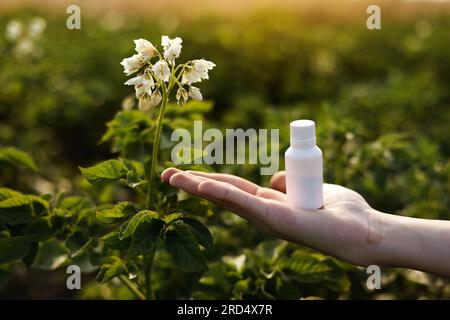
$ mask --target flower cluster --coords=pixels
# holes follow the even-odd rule
[[[177,87],[176,98],[179,105],[184,106],[190,97],[196,100],[202,100],[202,95],[199,89],[192,85],[205,79],[209,79],[208,72],[216,66],[213,62],[202,59],[193,60],[185,63],[176,65],[175,60],[180,57],[182,46],[182,39],[178,37],[171,39],[167,36],[162,36],[161,43],[163,50],[162,55],[158,50],[149,40],[141,39],[134,40],[136,53],[130,57],[123,59],[121,63],[124,69],[124,73],[128,76],[138,73],[137,75],[125,82],[125,85],[134,85],[136,96],[139,100],[139,109],[146,110],[161,103],[162,99],[167,99],[171,91]]]
[[[34,54],[38,54],[39,52],[35,45],[35,41],[39,39],[44,31],[46,27],[46,20],[40,17],[35,17],[27,24],[25,24],[20,21],[16,20],[12,20],[7,24],[6,29],[6,38],[11,41],[15,42],[16,44],[14,48],[14,54],[19,57]]]

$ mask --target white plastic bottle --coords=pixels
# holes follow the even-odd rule
[[[290,146],[285,154],[286,180],[286,190],[288,202],[295,207],[305,209],[317,209],[323,207],[323,166],[322,153],[321,149],[316,146],[315,127],[315,122],[311,120],[297,120],[290,123]]]

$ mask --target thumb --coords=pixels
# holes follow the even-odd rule
[[[285,171],[281,171],[276,173],[271,177],[270,184],[272,188],[281,192],[285,193],[286,191],[286,182]]]

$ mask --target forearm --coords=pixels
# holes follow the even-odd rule
[[[382,239],[378,247],[375,251],[375,261],[380,261],[380,264],[396,267],[410,268],[444,276],[450,276],[450,221],[419,219],[388,214],[384,214],[381,229]]]

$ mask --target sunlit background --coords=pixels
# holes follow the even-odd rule
[[[214,107],[205,115],[209,125],[221,128],[280,128],[282,153],[288,145],[288,124],[292,119],[309,118],[316,120],[318,127],[318,142],[324,151],[326,181],[344,185],[360,192],[371,205],[382,211],[425,218],[450,219],[450,90],[450,1],[299,1],[294,0],[164,1],[76,1],[81,9],[81,30],[68,30],[66,9],[73,1],[47,0],[1,0],[0,5],[0,146],[15,146],[32,154],[42,171],[38,175],[14,169],[0,170],[0,185],[39,194],[63,191],[69,194],[86,193],[77,168],[112,156],[109,143],[99,143],[108,122],[119,109],[133,107],[133,89],[122,85],[126,79],[119,62],[134,51],[132,39],[145,38],[159,45],[161,35],[183,37],[183,59],[202,57],[215,62],[217,66],[210,74],[211,80],[202,84],[203,97]],[[113,298],[118,296],[106,285],[96,292],[89,284],[81,293],[65,290],[65,271],[48,271],[61,265],[65,253],[56,250],[52,260],[39,270],[25,273],[25,268],[18,267],[13,279],[0,288],[0,297],[51,298]],[[351,275],[341,291],[323,290],[323,297],[368,298],[450,298],[449,282],[420,272],[392,270],[384,280],[383,291],[375,293],[366,292]],[[258,244],[262,236],[252,229],[247,238],[242,239],[239,232],[250,229],[239,221],[240,227],[226,236],[230,244],[222,247],[228,255],[238,255],[241,249]],[[215,167],[219,171],[236,173],[258,183],[267,183],[267,177],[261,177],[256,166],[224,166]],[[368,4],[378,4],[381,9],[381,30],[369,30],[366,26]]]

